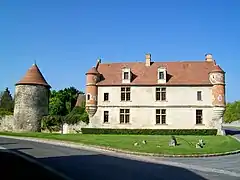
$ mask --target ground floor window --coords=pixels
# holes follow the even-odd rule
[[[130,109],[120,109],[120,122],[121,124],[125,123],[129,123],[130,119]]]
[[[202,124],[203,118],[203,111],[201,110],[196,110],[196,124]]]
[[[103,119],[104,123],[110,122],[109,121],[109,111],[104,111],[104,121]]]
[[[156,124],[166,124],[166,109],[156,109]]]

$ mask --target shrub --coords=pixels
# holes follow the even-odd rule
[[[11,111],[5,110],[7,109],[0,108],[0,117],[9,115],[13,115],[13,112]]]
[[[74,107],[72,111],[66,116],[66,123],[71,124],[75,124],[79,122],[80,121],[82,121],[88,124],[89,123],[89,119],[88,115],[85,110],[85,107],[81,107],[77,106],[75,107]]]
[[[61,120],[61,118],[60,120],[61,116],[47,115],[49,116],[45,116],[42,118],[41,125],[41,129],[44,130],[48,130],[50,133],[54,131],[58,131],[60,130],[62,125]]]
[[[216,135],[217,133],[217,129],[116,129],[98,128],[83,128],[81,129],[83,134],[127,134],[149,135]]]

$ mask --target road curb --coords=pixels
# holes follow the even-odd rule
[[[113,148],[100,146],[92,145],[88,145],[80,143],[74,143],[76,142],[57,140],[41,138],[25,137],[8,136],[4,135],[0,135],[0,137],[3,137],[15,139],[26,140],[30,141],[46,143],[54,145],[58,145],[68,147],[80,149],[83,149],[101,152],[105,151],[106,152],[113,152],[127,154],[131,155],[146,156],[158,157],[177,158],[197,158],[216,157],[223,156],[232,155],[240,153],[240,149],[235,151],[231,151],[222,153],[206,154],[202,154],[184,155],[172,155],[164,154],[150,153],[146,153],[129,151]],[[240,140],[236,138],[238,141]]]

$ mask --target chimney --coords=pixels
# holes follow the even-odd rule
[[[213,58],[212,54],[208,53],[206,54],[205,55],[205,61],[208,62],[213,62],[214,61]]]
[[[145,56],[145,65],[149,67],[151,64],[151,54],[149,53],[148,52]]]

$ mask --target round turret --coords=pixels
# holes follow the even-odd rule
[[[25,76],[17,83],[16,84],[15,92],[14,119],[15,117],[14,124],[14,130],[17,131],[31,131],[36,132],[41,131],[41,120],[44,115],[48,115],[49,96],[50,88],[51,88],[49,84],[47,83],[36,64],[34,64],[27,72]]]
[[[99,73],[95,67],[92,67],[86,74],[86,110],[91,117],[96,113],[97,109],[97,93],[98,95],[97,83],[99,80]]]
[[[209,79],[212,84],[213,84],[212,91],[212,95],[213,99],[212,100],[212,104],[215,106],[221,107],[225,107],[225,73],[218,65],[214,65],[214,66],[210,73],[209,74]]]

